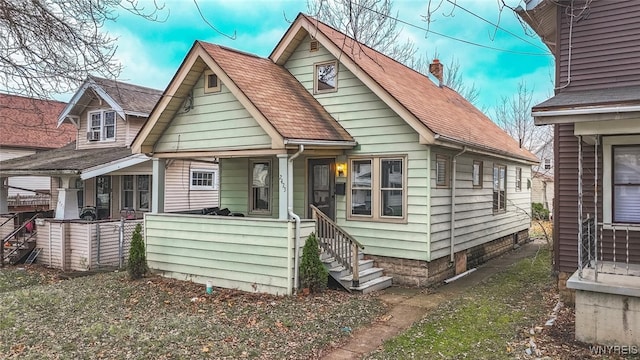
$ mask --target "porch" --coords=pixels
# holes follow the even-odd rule
[[[33,228],[29,230],[30,235],[28,239],[21,235],[26,223],[10,221],[17,215],[8,214],[0,216],[0,234],[3,240],[3,245],[17,242],[18,237],[25,240],[21,245],[24,249],[38,251],[36,262],[43,265],[68,271],[83,271],[96,269],[102,267],[122,268],[126,263],[133,232],[137,224],[142,224],[143,219],[127,219],[100,221],[68,220],[57,220],[52,218],[52,213],[48,212],[49,217],[44,218],[37,215],[29,218],[24,222],[33,222]],[[26,216],[17,216],[22,219]]]

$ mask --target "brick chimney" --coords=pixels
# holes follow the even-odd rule
[[[434,59],[432,63],[429,66],[429,70],[432,75],[438,79],[439,83],[439,87],[443,87],[443,65],[438,59]]]

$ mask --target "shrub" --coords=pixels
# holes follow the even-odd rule
[[[127,268],[128,273],[131,279],[140,279],[147,273],[148,269],[146,259],[145,250],[145,246],[142,237],[141,233],[142,229],[141,224],[137,224],[132,236],[131,246],[130,247]]]
[[[312,293],[321,292],[325,290],[327,286],[328,276],[328,272],[320,259],[319,252],[319,246],[315,234],[311,233],[307,239],[304,247],[299,270],[300,276],[300,280],[302,288],[308,288]]]
[[[533,219],[540,220],[549,220],[549,210],[545,208],[544,207],[542,203],[538,203],[534,202],[530,205],[532,205],[532,215]]]

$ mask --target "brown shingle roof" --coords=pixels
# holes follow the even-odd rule
[[[284,67],[274,64],[271,60],[240,52],[205,42],[198,42],[203,48],[223,70],[271,124],[280,135],[287,139],[354,141],[350,135],[315,99]]]
[[[150,88],[102,78],[91,76],[89,78],[97,84],[115,101],[120,105],[125,112],[137,112],[149,114],[162,95],[162,91]]]
[[[106,148],[86,149],[76,150],[74,142],[61,148],[42,152],[28,156],[7,160],[0,162],[0,168],[3,173],[22,172],[42,173],[47,172],[54,174],[57,172],[67,172],[80,173],[84,170],[89,168],[125,158],[132,155],[131,149],[123,147],[115,148]]]
[[[51,149],[61,147],[76,139],[76,130],[73,125],[65,124],[57,128],[57,117],[66,104],[61,102],[36,99],[6,94],[0,94],[0,146],[42,149]]]
[[[309,16],[300,13],[298,20],[302,17],[314,26],[341,50],[343,55],[349,57],[376,82],[435,134],[471,145],[507,153],[512,156],[538,162],[537,158],[528,151],[520,148],[517,142],[494,123],[485,115],[455,91],[445,86],[440,88],[425,76],[366,46],[357,42],[344,34]]]

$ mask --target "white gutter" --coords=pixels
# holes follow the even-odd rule
[[[528,159],[517,157],[509,153],[469,143],[437,134],[434,137],[436,141],[433,145],[434,145],[457,149],[466,149],[467,152],[484,155],[516,162],[523,163],[530,165],[538,165],[539,161],[528,160]]]
[[[636,112],[640,112],[640,106],[612,106],[608,107],[593,107],[574,109],[563,110],[541,111],[532,111],[531,114],[534,117],[566,116],[573,115],[587,115],[594,114],[615,113]]]
[[[357,145],[357,141],[341,141],[319,140],[295,139],[284,139],[284,145],[315,146],[347,146],[352,147]]]
[[[450,231],[450,261],[454,262],[455,229],[455,207],[456,185],[457,159],[457,158],[468,150],[465,146],[462,151],[453,156],[452,169],[452,174],[451,197],[451,208]]]
[[[288,163],[287,178],[288,186],[288,214],[295,222],[296,226],[295,230],[294,253],[294,294],[297,294],[299,277],[299,254],[300,232],[300,217],[293,212],[293,193],[292,189],[293,179],[293,162],[297,157],[301,155],[304,150],[304,144],[299,144],[299,150],[289,158]]]
[[[83,171],[81,175],[81,179],[85,180],[119,170],[142,163],[152,159],[143,154],[133,154],[133,155],[104,164],[92,167]]]

